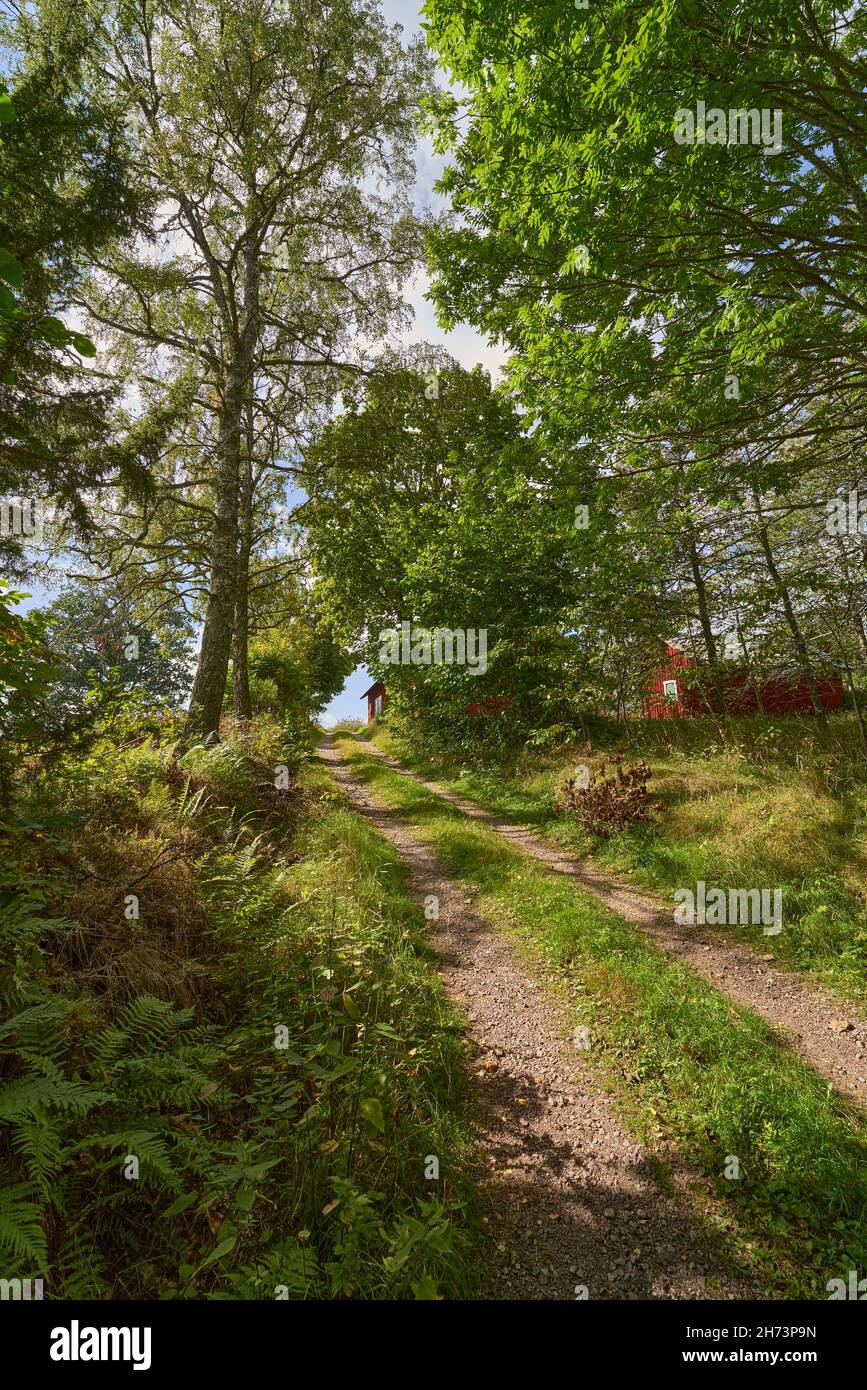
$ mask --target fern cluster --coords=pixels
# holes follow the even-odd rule
[[[461,1041],[437,989],[414,910],[396,883],[390,852],[350,814],[293,784],[285,812],[276,809],[266,772],[280,754],[270,727],[212,749],[192,750],[180,764],[175,748],[116,750],[71,769],[59,802],[5,828],[0,897],[0,1268],[5,1278],[41,1276],[50,1298],[178,1298],[431,1297],[469,1284],[467,1208],[472,1149],[456,1108]],[[109,765],[121,774],[114,785],[136,789],[138,833],[180,835],[205,927],[182,942],[196,957],[179,964],[178,978],[193,969],[204,982],[193,1007],[143,990],[121,1000],[101,976],[94,937],[124,930],[118,922],[81,922],[68,912],[75,875],[99,835],[101,849],[118,816],[127,838],[118,865],[130,851],[128,793],[105,790],[101,771]],[[448,1177],[440,1184],[425,1180],[425,1158],[435,1153]]]

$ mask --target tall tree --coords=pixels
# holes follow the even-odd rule
[[[810,429],[818,448],[864,440],[867,243],[863,235],[867,165],[867,14],[834,2],[760,0],[746,11],[739,0],[674,0],[636,6],[633,0],[594,0],[588,7],[475,0],[428,0],[429,39],[466,91],[466,119],[457,123],[458,99],[445,94],[433,124],[454,159],[442,182],[462,221],[433,242],[436,296],[447,322],[466,317],[515,347],[512,378],[526,401],[575,437],[610,434],[611,419],[637,437],[677,437],[683,447],[719,448],[775,435],[777,442]],[[724,143],[713,142],[698,106],[725,117]],[[684,112],[691,113],[698,135],[684,142]],[[781,138],[763,142],[762,114]],[[701,405],[684,416],[675,392]],[[803,420],[819,389],[823,400],[810,423]]]
[[[546,704],[560,710],[573,693],[576,645],[566,633],[580,582],[575,572],[581,552],[573,524],[574,506],[563,494],[559,474],[534,443],[517,412],[494,391],[483,368],[467,372],[440,350],[416,348],[395,356],[355,394],[347,396],[344,409],[305,452],[305,483],[311,499],[301,511],[327,607],[360,657],[426,719],[457,713],[487,695],[508,699],[513,719],[542,718]],[[381,634],[405,623],[422,628],[484,632],[487,652],[483,670],[460,664],[383,666]]]
[[[110,423],[111,409],[118,385],[91,364],[96,352],[93,342],[69,323],[69,311],[86,264],[118,236],[130,236],[148,224],[147,192],[131,177],[131,148],[119,106],[86,80],[93,40],[93,23],[86,7],[65,0],[37,5],[8,5],[0,17],[0,39],[8,55],[7,83],[0,88],[0,185],[0,421],[0,495],[50,500],[60,513],[69,510],[80,525],[88,521],[88,494],[101,480],[120,471],[129,487],[144,492],[151,458],[143,432],[136,438],[113,435]],[[0,538],[7,569],[22,564],[21,544],[13,537]]]
[[[429,62],[419,42],[404,48],[369,0],[197,0],[181,9],[166,0],[126,0],[101,5],[99,62],[106,91],[135,114],[138,176],[159,202],[162,216],[148,256],[138,247],[108,256],[84,301],[93,324],[129,353],[130,376],[158,391],[175,375],[191,373],[214,419],[191,463],[206,479],[208,579],[201,647],[190,707],[190,728],[208,735],[217,731],[237,614],[242,621],[247,547],[238,544],[248,519],[248,411],[277,422],[285,457],[299,428],[298,397],[330,398],[347,371],[364,370],[370,348],[402,314],[400,288],[418,258],[421,239],[410,205],[415,110],[429,87]],[[313,374],[319,386],[298,385]]]
[[[835,610],[855,641],[865,616],[852,584],[813,540],[793,568],[775,559],[778,515],[812,505],[815,524],[867,441],[865,180],[867,176],[867,17],[840,4],[762,0],[747,13],[737,0],[710,7],[696,0],[635,5],[632,0],[596,0],[588,7],[485,0],[428,0],[428,39],[463,89],[459,98],[447,92],[431,105],[431,125],[452,162],[441,182],[459,217],[430,238],[435,298],[445,327],[465,318],[510,346],[507,382],[536,425],[539,438],[578,477],[595,472],[601,497],[613,475],[627,514],[634,511],[624,491],[632,487],[640,510],[644,478],[657,476],[659,516],[681,521],[673,572],[686,599],[684,621],[701,633],[699,654],[714,673],[715,704],[722,709],[721,640],[736,624],[717,576],[726,568],[739,572],[741,609],[747,580],[765,608],[751,650],[804,673],[816,696],[818,664],[830,656],[817,635],[831,614],[815,576],[821,571],[853,599]]]

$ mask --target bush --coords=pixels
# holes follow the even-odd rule
[[[589,833],[607,838],[616,833],[649,819],[650,795],[647,783],[652,771],[644,761],[633,764],[625,763],[622,755],[615,755],[602,763],[589,774],[586,787],[573,777],[566,779],[556,793],[555,808],[562,814],[572,813]]]

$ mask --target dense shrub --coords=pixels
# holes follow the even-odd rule
[[[647,784],[651,769],[645,762],[626,763],[622,755],[614,755],[599,764],[583,778],[568,777],[556,792],[556,807],[562,814],[573,814],[582,826],[591,833],[605,838],[649,819],[650,793]]]

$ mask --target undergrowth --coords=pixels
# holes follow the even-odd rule
[[[476,1279],[473,1144],[462,1112],[460,1031],[441,994],[418,912],[406,895],[397,858],[339,799],[272,721],[228,730],[222,743],[183,751],[166,737],[97,746],[85,757],[24,770],[0,849],[0,1009],[0,1270],[5,1278],[42,1276],[47,1298],[426,1298],[470,1295]]]

